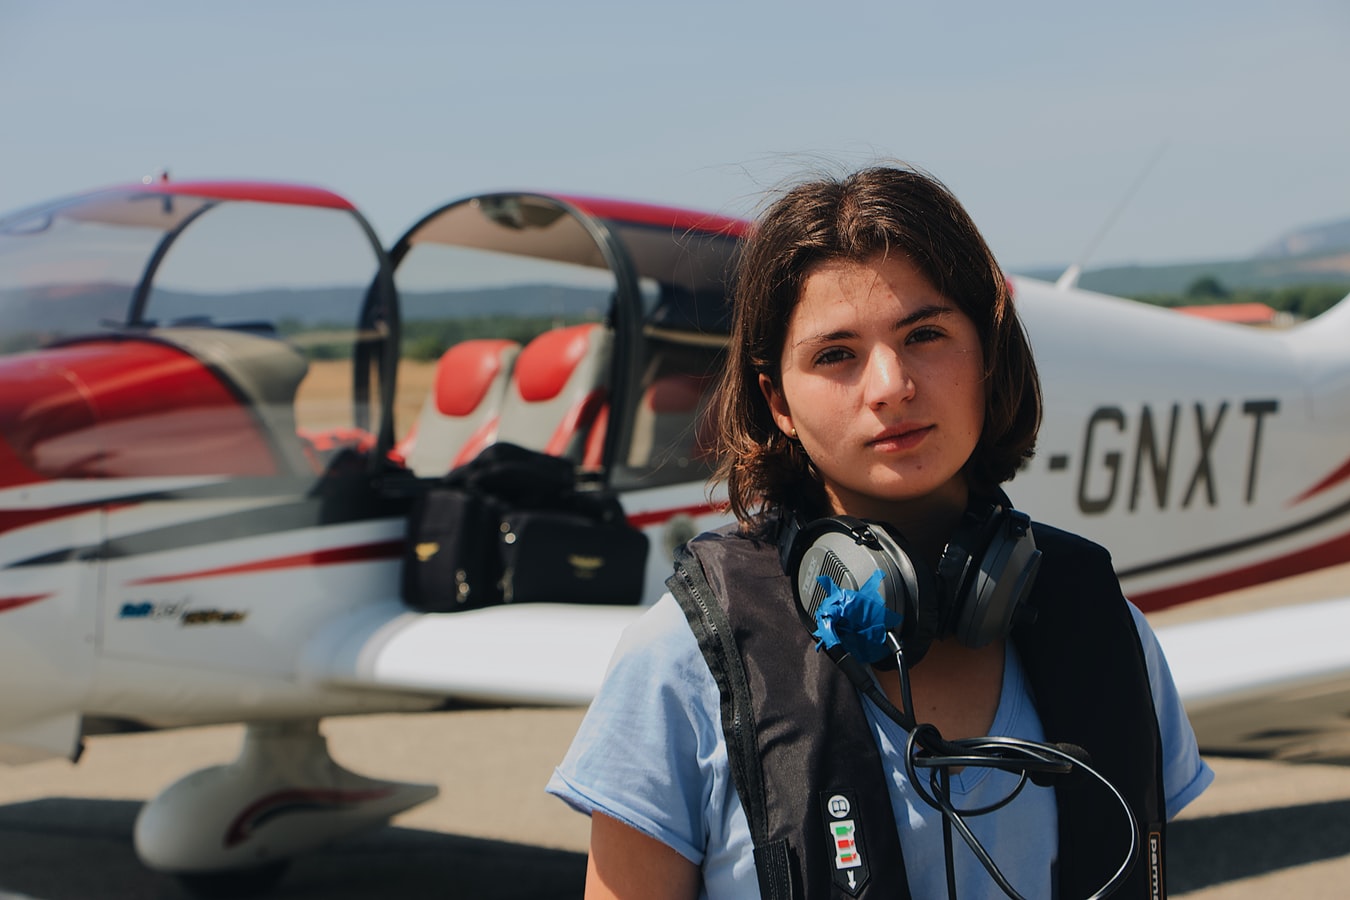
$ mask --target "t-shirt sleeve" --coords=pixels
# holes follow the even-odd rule
[[[565,757],[545,789],[586,814],[600,811],[666,844],[695,864],[702,864],[707,844],[706,815],[717,777],[714,761],[720,747],[718,690],[679,605],[667,594],[626,630],[614,654],[602,686],[590,706]]]
[[[1203,792],[1213,781],[1214,773],[1200,756],[1194,732],[1182,704],[1165,657],[1151,627],[1142,613],[1131,602],[1130,606],[1145,656],[1160,731],[1164,766],[1164,786],[1166,797],[1166,815],[1169,820]]]

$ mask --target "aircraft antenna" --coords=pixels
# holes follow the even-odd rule
[[[1108,232],[1118,219],[1166,150],[1168,144],[1164,142],[1156,150],[1136,177],[1120,201],[1095,234],[1075,262],[1069,265],[1054,284],[1058,290],[1068,290],[1076,287],[1084,266]]]

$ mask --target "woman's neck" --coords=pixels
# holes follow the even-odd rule
[[[861,508],[836,508],[835,512],[889,524],[921,552],[931,565],[935,566],[952,535],[956,530],[968,504],[969,490],[963,478],[958,476],[941,488],[919,498],[891,501],[879,498]]]

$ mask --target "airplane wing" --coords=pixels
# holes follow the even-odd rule
[[[574,604],[521,604],[442,614],[415,613],[395,599],[335,620],[313,637],[302,655],[301,675],[329,687],[398,691],[475,703],[519,705],[585,705],[595,695],[621,633],[646,607],[581,606]],[[1350,735],[1345,728],[1345,710],[1350,708],[1350,656],[1344,647],[1350,631],[1350,596],[1162,626],[1155,630],[1204,753],[1327,762],[1350,762]]]
[[[1346,710],[1350,708],[1350,657],[1346,645],[1350,629],[1350,596],[1159,627],[1156,632],[1203,751],[1218,754],[1350,763],[1350,737],[1346,730]]]
[[[318,632],[302,650],[301,676],[335,687],[404,691],[482,703],[545,705],[585,705],[598,689],[622,630],[646,609],[634,606],[593,606],[557,603],[504,605],[452,613],[418,613],[394,598],[337,619]]]

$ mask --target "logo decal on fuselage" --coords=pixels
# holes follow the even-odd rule
[[[117,618],[126,619],[159,620],[178,618],[185,610],[188,602],[184,599],[179,601],[129,601],[122,604]]]
[[[189,598],[170,601],[160,601],[148,600],[123,602],[116,618],[146,621],[176,621],[182,626],[191,626],[211,624],[241,624],[246,618],[249,612],[238,610],[222,610],[214,608],[198,609],[189,609]]]

